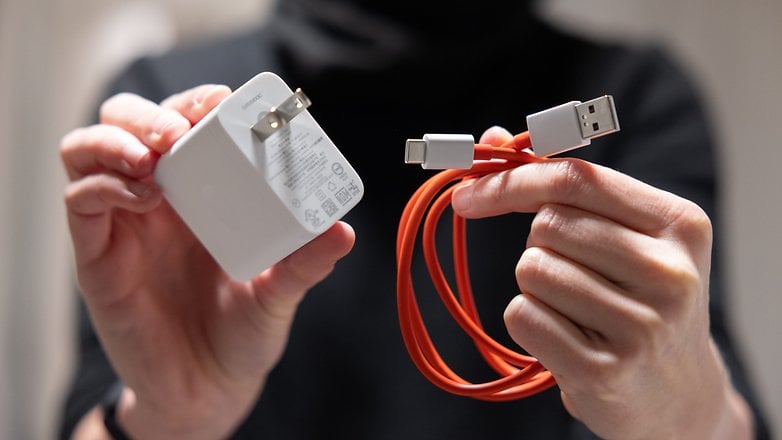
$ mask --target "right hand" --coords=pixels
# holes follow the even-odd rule
[[[571,158],[552,158],[475,179],[454,189],[452,200],[454,212],[466,218],[482,218],[514,212],[536,212],[528,238],[515,272],[520,292],[507,306],[504,317],[510,337],[537,359],[555,376],[566,410],[602,438],[639,439],[651,438],[750,439],[752,422],[749,407],[730,381],[724,361],[709,331],[709,282],[712,236],[711,222],[705,212],[692,202],[606,167]],[[511,134],[499,128],[484,133],[479,142],[500,145],[511,139]]]
[[[349,252],[356,238],[351,227],[342,222],[248,282],[234,281],[221,269],[161,195],[151,177],[159,156],[231,92],[226,86],[203,85],[173,96],[158,105],[133,94],[119,94],[107,100],[100,109],[100,124],[74,130],[62,138],[60,151],[69,180],[65,193],[68,220],[75,253],[78,280],[94,326],[113,368],[126,386],[118,410],[119,422],[133,438],[222,438],[230,434],[248,413],[262,389],[267,375],[282,355],[296,308],[307,290],[330,274],[335,262]]]

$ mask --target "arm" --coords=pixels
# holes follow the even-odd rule
[[[606,438],[751,438],[752,419],[744,399],[734,390],[709,331],[709,279],[712,228],[708,216],[695,204],[610,169],[579,160],[556,159],[493,175],[454,190],[453,210],[467,218],[478,218],[512,212],[537,212],[525,250],[516,267],[517,282],[523,293],[510,302],[505,315],[507,329],[516,342],[538,358],[555,375],[567,410],[597,434]],[[508,134],[495,131],[486,133],[482,141],[496,143]]]
[[[336,261],[349,252],[355,239],[351,227],[338,222],[330,230],[245,284],[231,279],[218,266],[166,202],[151,178],[158,157],[231,92],[227,87],[206,85],[172,96],[159,105],[132,94],[118,94],[107,100],[100,109],[100,124],[75,130],[62,138],[61,154],[70,182],[65,192],[69,225],[75,252],[77,275],[85,304],[99,339],[114,370],[125,385],[117,412],[118,421],[133,438],[218,438],[228,436],[244,418],[264,386],[265,377],[280,359],[297,305],[307,290],[330,273]],[[83,418],[75,434],[102,432],[96,409]]]

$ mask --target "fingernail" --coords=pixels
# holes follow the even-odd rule
[[[522,295],[524,294],[519,294],[512,298],[510,302],[509,303],[508,307],[519,308],[523,307],[523,304],[526,302],[526,298]]]
[[[480,143],[487,143],[492,144],[499,145],[512,138],[512,134],[506,129],[497,125],[495,125],[488,128],[481,136],[479,140]]]
[[[472,203],[472,198],[474,190],[473,186],[474,180],[467,180],[454,189],[451,202],[452,208],[456,211],[464,212],[469,208]]]
[[[214,84],[203,88],[194,96],[193,103],[195,106],[200,105],[209,100],[211,95],[222,89],[227,89],[227,86],[219,84]]]
[[[145,146],[137,141],[133,142],[127,142],[124,147],[129,154],[130,164],[134,164],[136,165],[151,151]]]
[[[154,123],[153,131],[150,133],[147,143],[154,149],[165,149],[171,146],[171,144],[185,133],[191,127],[188,123],[183,123],[183,119],[175,114],[166,112],[157,117]]]
[[[170,114],[166,113],[162,113],[156,118],[154,128],[154,133],[159,136],[162,136],[169,127],[175,125],[176,121]]]
[[[133,194],[142,199],[147,198],[152,192],[152,187],[145,183],[137,180],[133,180],[128,183],[128,190]]]
[[[193,104],[197,106],[201,104],[210,93],[215,89],[215,85],[205,86],[200,88],[198,92],[193,96]]]

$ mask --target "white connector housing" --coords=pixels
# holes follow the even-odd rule
[[[589,145],[592,141],[583,138],[579,126],[578,116],[574,107],[581,101],[571,101],[543,111],[528,115],[526,119],[534,154],[539,157],[544,157]]]
[[[279,76],[267,71],[257,75],[235,91],[189,131],[159,160],[154,177],[168,201],[218,263],[235,279],[248,280],[324,232],[359,202],[364,192],[363,184],[358,175],[308,111],[303,110],[263,140],[251,128],[294,93]]]
[[[473,135],[463,134],[425,134],[422,139],[411,139],[407,141],[405,163],[420,163],[423,169],[470,169],[473,163],[475,142]]]
[[[584,102],[572,101],[527,116],[526,120],[533,153],[539,157],[546,157],[589,145],[593,139],[619,130],[619,125],[612,95],[606,95]]]

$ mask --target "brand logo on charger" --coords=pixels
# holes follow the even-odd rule
[[[256,95],[248,101],[242,105],[242,110],[247,110],[247,108],[256,102],[262,97],[262,93],[260,93]]]

